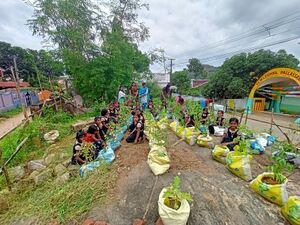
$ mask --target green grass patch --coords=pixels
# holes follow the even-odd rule
[[[12,109],[6,112],[0,112],[0,118],[10,118],[15,116],[22,112],[22,109],[18,107],[13,109]]]
[[[19,193],[16,192],[8,195],[7,199],[10,203],[9,211],[0,216],[0,224],[9,224],[22,218],[31,217],[38,217],[40,221],[38,222],[47,222],[52,219],[64,224],[72,220],[80,221],[84,213],[87,212],[95,205],[103,204],[105,202],[108,190],[112,188],[116,179],[116,175],[113,171],[110,165],[102,165],[100,168],[96,169],[85,178],[74,177],[67,183],[60,185],[56,184],[53,182],[49,182],[37,187],[32,190],[23,190]]]

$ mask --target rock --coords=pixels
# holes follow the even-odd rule
[[[44,161],[47,166],[54,162],[55,156],[55,154],[49,154],[44,160]]]
[[[57,176],[61,175],[65,173],[66,169],[62,164],[57,164],[59,165],[55,166],[54,171],[55,175]]]
[[[36,185],[39,185],[45,181],[52,177],[52,171],[50,169],[46,169],[46,170],[34,176],[33,175],[33,179]]]
[[[69,171],[79,171],[80,167],[79,165],[70,165],[68,168]]]
[[[59,155],[59,159],[64,160],[62,159],[71,158],[70,154],[66,153],[62,153]],[[69,161],[70,161],[70,160],[69,159]]]
[[[70,179],[70,175],[67,171],[67,173],[65,173],[62,175],[56,178],[55,182],[58,184],[62,184],[66,182]]]
[[[25,171],[23,167],[21,166],[18,166],[8,169],[8,172],[10,177],[12,181],[18,181],[25,175]]]
[[[41,172],[37,171],[33,171],[29,176],[29,178],[33,180],[34,178],[35,177]]]
[[[85,122],[79,121],[79,122],[71,126],[72,130],[76,132],[83,129],[85,127],[94,123],[94,120],[89,120],[91,121]]]
[[[144,220],[140,219],[136,219],[133,221],[133,225],[145,225],[145,224]]]
[[[47,142],[52,143],[59,137],[59,131],[57,130],[53,130],[49,132],[45,134],[44,133],[44,138]]]
[[[82,225],[94,225],[95,222],[94,221],[90,219],[86,219],[83,223]]]
[[[9,207],[8,203],[4,198],[0,198],[0,214],[3,214],[8,211]]]
[[[97,221],[93,224],[96,225],[109,225],[107,222],[103,221]]]
[[[36,171],[34,170],[40,171],[46,169],[46,166],[44,164],[44,160],[32,160],[28,162],[27,166],[29,171]]]

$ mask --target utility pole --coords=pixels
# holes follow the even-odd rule
[[[17,66],[16,60],[16,56],[14,56],[13,59],[14,67],[14,71],[12,66],[11,69],[11,70],[14,81],[16,84],[16,89],[18,97],[20,101],[21,107],[25,118],[27,121],[28,117],[27,114],[26,109],[23,104],[20,92],[20,83],[18,71]]]
[[[170,61],[171,61],[170,64],[170,77],[172,75],[173,69],[173,60],[176,60],[171,58]]]

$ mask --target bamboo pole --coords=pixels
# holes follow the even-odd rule
[[[29,137],[26,137],[17,147],[15,151],[10,157],[4,164],[2,167],[2,168],[6,166],[16,155],[21,149],[23,146],[27,141]]]
[[[246,114],[245,125],[247,125],[248,117],[249,111],[249,107],[247,107]]]
[[[2,168],[3,174],[4,172],[4,176],[6,180],[6,181],[9,191],[12,191],[12,188],[8,172],[5,166],[3,165]],[[0,165],[2,165],[3,163],[2,155],[2,151],[3,153],[1,146],[0,148]]]

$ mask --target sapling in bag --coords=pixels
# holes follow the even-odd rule
[[[176,132],[176,135],[181,138],[184,138],[184,127],[182,126],[178,126],[178,128]]]
[[[179,126],[179,122],[176,120],[174,120],[174,121],[169,124],[171,125],[169,125],[172,131],[176,132]]]
[[[197,139],[197,142],[200,147],[212,148],[211,149],[214,147],[213,138],[211,136],[207,135],[199,135]]]
[[[164,225],[186,225],[187,222],[189,217],[190,211],[190,206],[188,202],[188,201],[192,201],[192,197],[189,193],[181,192],[180,189],[180,179],[177,175],[173,181],[171,186],[162,190],[159,196],[158,204],[159,214],[161,218]]]
[[[212,158],[217,161],[223,164],[226,164],[226,158],[227,154],[231,151],[225,146],[221,145],[216,145],[212,151]]]
[[[233,152],[229,152],[226,157],[226,165],[229,171],[246,181],[248,181],[252,180],[251,166],[252,156],[248,154],[250,146],[250,142],[246,140],[239,140],[239,138],[235,141],[239,141],[239,145],[236,145]]]
[[[281,211],[284,217],[293,225],[300,225],[300,197],[298,196],[291,196],[290,198],[289,196],[287,203],[283,206]]]
[[[158,148],[161,146],[157,146],[157,148],[150,151],[148,155],[148,159],[147,162],[150,168],[155,175],[159,175],[163,174],[168,171],[168,170],[170,167],[170,160],[164,147],[161,147],[161,149]]]

